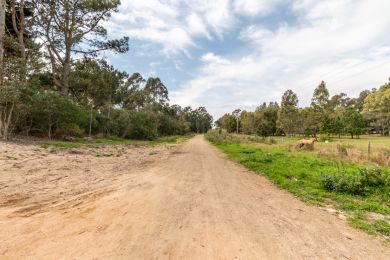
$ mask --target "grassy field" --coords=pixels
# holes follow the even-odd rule
[[[315,154],[324,156],[331,159],[359,163],[382,166],[390,166],[390,137],[376,136],[361,136],[360,138],[340,137],[342,138],[332,137],[328,138],[320,137],[320,142],[316,142],[314,146],[315,150],[309,151]],[[257,143],[260,145],[273,143],[274,146],[291,150],[294,150],[298,140],[302,139],[304,137],[268,137],[264,142],[262,138],[250,136],[241,135],[236,137],[241,141],[246,142]]]
[[[51,146],[65,148],[70,148],[91,147],[103,145],[128,145],[145,146],[149,145],[170,144],[181,143],[193,137],[193,135],[185,135],[183,136],[174,136],[162,137],[155,140],[149,141],[131,140],[127,139],[115,138],[98,138],[89,140],[85,140],[81,138],[77,138],[72,142],[53,140],[49,140],[40,142],[40,145],[45,148]]]
[[[348,160],[339,160],[319,154],[315,149],[320,149],[317,143],[314,151],[299,151],[291,148],[291,144],[295,144],[296,140],[278,138],[276,144],[258,143],[245,138],[227,137],[225,141],[208,136],[209,140],[233,160],[256,172],[263,174],[280,187],[290,191],[301,200],[329,209],[336,209],[345,217],[352,226],[362,229],[371,234],[380,234],[390,239],[390,169],[386,167],[375,167],[369,164],[349,162]],[[360,141],[364,147],[364,141],[369,139],[356,140],[356,147]],[[384,141],[377,141],[378,145]]]

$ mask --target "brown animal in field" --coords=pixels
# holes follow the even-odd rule
[[[314,143],[314,142],[318,141],[317,137],[315,135],[313,138],[309,139],[303,139],[299,140],[296,146],[296,148],[302,149],[300,148],[302,148],[306,145],[313,145]]]

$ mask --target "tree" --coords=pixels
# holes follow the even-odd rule
[[[6,12],[5,14],[6,6],[6,0],[0,0],[0,86],[1,88],[3,84],[4,66],[4,51],[5,33],[5,20]]]
[[[314,126],[313,133],[311,134],[315,134],[320,131],[322,120],[323,122],[324,117],[330,113],[329,108],[329,92],[324,81],[323,80],[320,84],[314,91],[311,104],[311,109],[312,107],[314,114],[313,112],[312,118]]]
[[[245,134],[252,134],[256,133],[256,129],[255,114],[254,112],[250,112],[244,111],[241,113],[240,120],[241,132]]]
[[[77,104],[68,99],[61,96],[56,91],[33,91],[29,98],[29,111],[27,116],[35,123],[33,127],[47,133],[47,136],[51,139],[54,133],[64,129],[64,128],[84,126],[85,127],[88,121],[88,117],[85,111]]]
[[[343,120],[340,116],[332,117],[330,117],[326,116],[323,121],[322,127],[321,130],[322,133],[339,135],[338,136],[340,139],[341,134],[343,131],[345,127]]]
[[[390,83],[387,83],[380,87],[378,91],[372,93],[367,96],[364,101],[363,112],[367,119],[371,120],[379,127],[381,132],[384,136],[386,134],[390,135]]]
[[[324,112],[328,108],[329,102],[329,92],[327,88],[326,89],[326,84],[323,80],[320,84],[314,91],[312,99],[311,106],[312,107],[314,108],[316,112]]]
[[[240,122],[239,123],[240,119],[241,109],[237,109],[233,111],[232,114],[235,117],[236,121],[236,134],[239,134]]]
[[[71,68],[73,61],[72,54],[83,55],[87,57],[95,57],[98,52],[110,50],[120,53],[128,51],[128,37],[124,37],[120,39],[106,40],[107,35],[107,31],[101,24],[110,18],[111,14],[117,12],[120,0],[94,1],[64,0],[37,0],[36,5],[38,17],[38,22],[40,34],[45,38],[48,56],[51,62],[54,83],[60,91],[63,96],[67,96],[69,91],[69,84]]]
[[[147,97],[149,97],[148,102],[149,103],[156,103],[160,105],[164,105],[169,99],[168,95],[168,91],[166,87],[158,77],[154,78],[152,77],[147,80],[144,90],[144,91]]]
[[[191,117],[195,122],[195,129],[192,130],[197,130],[193,132],[200,133],[205,133],[212,128],[212,124],[213,120],[212,116],[208,113],[205,107],[199,107],[191,112]]]
[[[344,123],[344,130],[351,135],[351,138],[354,138],[354,136],[358,136],[357,137],[365,131],[365,122],[363,117],[356,109],[349,107],[344,113],[342,119]]]
[[[266,107],[262,110],[263,116],[263,120],[264,122],[267,126],[268,131],[268,135],[275,135],[277,128],[277,122],[279,107],[277,103],[278,102],[270,102],[267,107]]]
[[[127,73],[117,70],[112,66],[111,66],[104,60],[83,60],[76,62],[72,68],[69,86],[70,96],[79,103],[85,104],[92,103],[93,107],[96,109],[101,107],[108,103],[111,104],[119,102],[117,95],[120,95],[121,88],[125,83],[128,77]]]
[[[366,98],[371,92],[370,90],[365,90],[360,92],[358,97],[352,100],[351,103],[354,107],[355,108],[360,112],[364,111],[363,110],[364,104],[364,102]]]
[[[303,108],[300,108],[299,111],[297,122],[297,127],[298,133],[307,136],[313,135],[314,133],[318,132],[318,127],[317,123],[318,119],[316,117],[316,113],[312,107],[307,107]]]
[[[224,129],[229,133],[235,132],[236,130],[236,119],[233,115],[229,114],[224,114],[223,116],[216,121],[216,126]]]
[[[262,123],[258,126],[257,131],[257,133],[258,135],[264,137],[262,138],[267,138],[265,137],[269,136],[274,133],[272,128],[270,127],[272,126],[266,123]]]
[[[296,128],[298,113],[298,98],[296,94],[291,90],[287,90],[282,97],[281,105],[278,114],[278,122],[277,120],[278,125],[286,134],[293,135],[294,131]]]

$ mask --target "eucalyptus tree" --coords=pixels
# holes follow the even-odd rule
[[[63,96],[67,96],[69,91],[69,82],[72,64],[74,60],[74,56],[96,57],[99,52],[108,50],[120,53],[127,52],[129,48],[128,43],[128,37],[124,37],[119,39],[107,39],[107,30],[103,25],[111,16],[113,13],[117,12],[120,4],[120,0],[108,0],[104,1],[94,0],[35,0],[38,18],[37,20],[38,24],[39,32],[45,41],[47,49],[47,55],[50,60],[54,83]]]
[[[279,128],[283,129],[283,130],[286,134],[293,135],[297,127],[298,113],[298,99],[297,95],[293,91],[289,89],[283,94],[281,103],[280,108],[278,112],[278,121],[277,121]]]
[[[5,14],[6,6],[6,0],[0,0],[0,88],[3,84],[3,78],[4,72],[3,74],[4,68],[4,51],[5,33],[5,22],[6,12]]]
[[[372,120],[376,127],[380,129],[380,131],[383,135],[387,134],[390,135],[390,82],[385,84],[379,88],[379,90],[372,93],[367,96],[364,101],[363,112],[367,119]]]

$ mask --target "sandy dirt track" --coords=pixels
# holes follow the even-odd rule
[[[206,142],[202,136],[197,136],[184,144],[176,146],[165,146],[150,148],[114,147],[74,150],[47,150],[30,146],[0,144],[0,259],[390,259],[390,248],[377,239],[350,227],[342,220],[320,209],[304,204],[285,191],[280,190],[263,177],[250,172],[230,161],[222,154]]]

